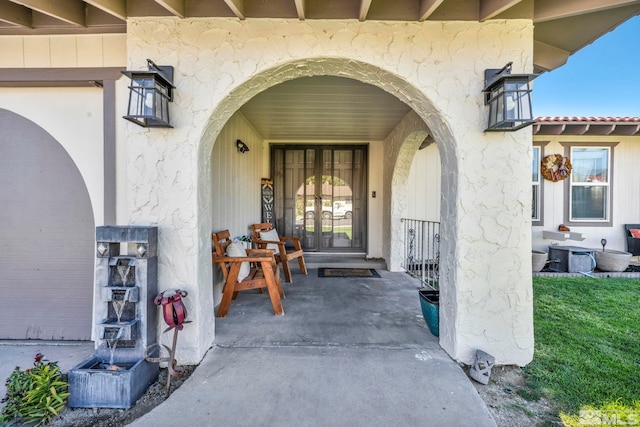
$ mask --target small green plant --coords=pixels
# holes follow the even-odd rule
[[[527,381],[524,386],[525,387],[517,389],[517,394],[526,400],[531,401],[538,401],[543,396],[543,392],[539,383],[531,381]]]
[[[67,383],[60,372],[56,362],[49,362],[40,352],[35,356],[33,368],[22,371],[17,366],[6,381],[6,395],[2,400],[5,405],[0,416],[0,424],[5,424],[12,420],[19,419],[26,423],[38,423],[35,425],[42,425],[47,423],[63,409],[69,396]]]

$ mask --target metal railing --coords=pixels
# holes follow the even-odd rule
[[[409,219],[404,218],[400,220],[404,223],[404,256],[403,267],[407,273],[419,279],[424,285],[434,289],[438,289],[439,267],[440,253],[439,249],[440,235],[440,223],[438,222]]]

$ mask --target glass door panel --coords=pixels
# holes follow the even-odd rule
[[[274,146],[272,150],[275,202],[275,221],[278,229],[284,229],[286,234],[300,237],[305,251],[365,251],[366,244],[366,146]]]
[[[304,249],[308,250],[315,249],[318,239],[315,224],[315,220],[317,216],[318,208],[316,201],[315,176],[315,150],[311,149],[306,149],[305,173],[304,180],[300,188],[304,195],[305,210],[303,231],[304,235],[302,243]]]

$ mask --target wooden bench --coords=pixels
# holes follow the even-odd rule
[[[272,250],[258,249],[252,249],[246,250],[246,257],[240,256],[227,256],[227,249],[232,242],[228,229],[212,234],[214,249],[212,256],[212,261],[220,265],[225,281],[222,299],[215,317],[223,317],[227,315],[231,301],[237,297],[239,291],[256,289],[261,290],[267,288],[275,316],[284,314],[281,300],[285,297],[280,277],[278,264],[277,264]],[[250,270],[248,276],[239,282],[238,278],[242,264],[246,262],[250,263]]]

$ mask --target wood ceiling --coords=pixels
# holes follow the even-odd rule
[[[126,18],[173,16],[181,18],[194,17],[230,17],[243,20],[258,18],[313,19],[334,19],[428,21],[459,20],[482,21],[490,19],[532,19],[535,25],[534,36],[534,63],[537,71],[550,70],[562,65],[570,55],[633,16],[640,14],[640,0],[83,0],[0,0],[0,35],[10,35],[126,32]]]

